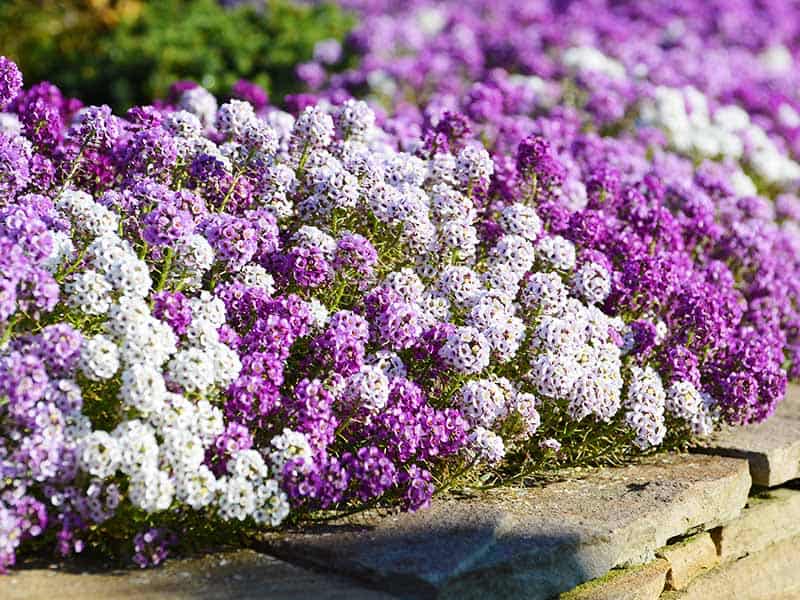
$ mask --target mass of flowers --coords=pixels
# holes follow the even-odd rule
[[[724,424],[741,425],[768,419],[800,370],[800,163],[800,70],[795,69],[800,33],[793,2],[730,0],[710,2],[375,2],[347,0],[362,20],[349,41],[360,53],[359,66],[336,75],[325,70],[341,48],[325,42],[297,72],[313,92],[286,98],[279,110],[257,86],[242,81],[228,102],[183,81],[169,99],[114,115],[107,106],[85,106],[44,82],[25,88],[16,64],[0,56],[0,569],[12,566],[23,543],[69,555],[91,546],[147,566],[160,563],[171,548],[376,505],[424,508],[435,492],[467,480],[472,485],[504,483],[556,465],[612,461],[662,447],[677,447]]]

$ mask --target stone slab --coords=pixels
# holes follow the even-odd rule
[[[692,582],[685,591],[664,593],[661,600],[708,600],[713,599],[736,600],[762,600],[795,599],[800,597],[800,537],[794,537],[769,546],[761,551],[741,559],[722,564]]]
[[[658,600],[665,587],[669,563],[664,559],[659,558],[648,563],[622,569],[614,569],[602,578],[590,581],[579,586],[571,591],[559,596],[559,600]]]
[[[613,469],[595,469],[540,488],[504,489],[471,498],[436,498],[431,507],[418,513],[389,516],[369,513],[303,531],[268,536],[263,542],[270,553],[363,578],[406,598],[549,598],[608,572],[611,568],[646,563],[670,539],[696,529],[708,529],[734,519],[746,502],[751,482],[746,461],[715,456],[666,454],[652,457],[639,464]]]
[[[761,424],[728,429],[715,435],[704,447],[695,449],[699,452],[744,458],[750,462],[751,475],[754,485],[772,487],[800,477],[800,385],[788,385],[786,398],[781,402],[773,416]]]
[[[800,489],[774,488],[763,494],[751,498],[740,517],[714,532],[721,560],[727,561],[739,558],[758,551],[773,543],[791,537],[800,536]]]
[[[293,566],[277,559],[250,551],[209,555],[198,559],[168,560],[163,567],[146,570],[125,570],[95,573],[76,570],[36,569],[15,571],[6,576],[0,576],[0,597],[4,600],[53,600],[58,599],[145,600],[295,600],[307,598],[330,600],[389,600],[394,597],[386,593],[366,588],[344,577],[317,573]]]
[[[667,560],[670,568],[667,574],[667,585],[672,589],[680,590],[686,588],[693,579],[712,568],[719,562],[716,545],[709,532],[701,532],[701,533],[658,550],[657,555]]]

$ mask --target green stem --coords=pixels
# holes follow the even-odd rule
[[[308,517],[306,521],[313,523],[322,523],[344,518],[365,512],[373,508],[377,505],[377,501],[373,501],[352,509],[340,511],[334,511],[324,516],[316,517]]]
[[[301,156],[296,174],[297,179],[300,180],[303,176],[305,165],[308,159],[309,151],[309,145],[307,142],[304,146],[303,151]]]
[[[343,279],[338,286],[330,308],[332,310],[337,310],[339,307],[341,299],[347,286],[347,282]]]
[[[174,255],[174,251],[172,248],[168,248],[166,251],[162,268],[157,286],[155,291],[160,291],[164,288],[169,270],[171,266]]]
[[[435,494],[439,494],[444,492],[451,488],[458,480],[462,476],[468,472],[476,465],[477,461],[477,456],[465,466],[461,469],[456,471],[448,480],[441,485],[437,487]]]
[[[236,188],[237,183],[248,167],[254,155],[254,150],[251,150],[248,155],[244,163],[234,176],[230,187],[221,204],[218,212],[224,212],[228,203]]]
[[[236,174],[233,179],[231,185],[222,202],[218,211],[219,213],[224,212],[229,201],[244,170],[239,170]]]
[[[354,414],[351,414],[341,422],[335,431],[335,437],[340,436],[354,418]]]
[[[73,264],[69,266],[65,272],[55,278],[58,283],[61,283],[67,277],[80,267],[87,251],[87,247],[81,250],[81,251]]]
[[[63,183],[61,188],[57,196],[64,192],[70,184],[78,169],[81,161],[84,155],[85,150],[88,144],[88,141],[84,141],[81,146],[78,153],[66,178]]]
[[[12,336],[14,327],[19,320],[19,316],[10,320],[9,320],[3,332],[2,337],[0,337],[0,348],[2,348],[8,343]]]

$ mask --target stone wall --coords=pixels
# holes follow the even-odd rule
[[[800,397],[797,388],[790,388],[789,396],[773,419],[761,425],[723,432],[697,452],[736,458],[747,463],[753,485],[745,505],[738,516],[714,528],[704,527],[702,531],[675,540],[656,551],[656,558],[641,565],[612,569],[606,575],[589,581],[559,596],[565,600],[655,600],[760,599],[771,600],[800,598],[800,464]]]
[[[49,599],[55,596],[120,598],[330,598],[355,599],[402,598],[611,600],[771,600],[800,598],[800,389],[794,386],[774,417],[762,425],[724,432],[692,455],[660,454],[621,468],[572,470],[559,473],[559,480],[542,487],[501,489],[487,493],[436,498],[429,509],[413,514],[371,512],[300,531],[269,535],[253,551],[168,562],[167,567],[151,571],[77,574],[75,567],[19,571],[0,581],[0,598]]]
[[[656,551],[656,558],[642,565],[612,570],[605,576],[588,582],[560,596],[562,600],[663,600],[755,599],[800,598],[800,490],[782,487],[753,494],[739,517],[719,527],[678,540]]]

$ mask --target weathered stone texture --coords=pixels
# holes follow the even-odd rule
[[[664,547],[658,551],[657,555],[667,560],[670,566],[667,576],[667,585],[672,589],[684,589],[694,578],[712,568],[718,563],[717,548],[709,532],[703,532],[686,540]]]
[[[780,488],[770,490],[762,495],[751,498],[740,517],[714,533],[719,549],[721,561],[733,560],[759,551],[769,545],[784,539],[800,535],[800,490]]]
[[[560,595],[558,600],[658,600],[665,586],[669,563],[665,560],[660,558],[645,564],[621,569],[615,569],[602,578],[585,583],[571,591]]]
[[[715,436],[706,447],[696,449],[698,452],[745,458],[749,461],[751,474],[754,485],[772,487],[800,477],[800,385],[789,385],[786,397],[772,417],[761,424],[729,429]]]
[[[405,514],[390,517],[368,514],[303,532],[267,538],[267,548],[275,554],[368,579],[385,589],[406,597],[475,598],[549,598],[586,581],[603,576],[613,567],[641,564],[653,559],[656,551],[674,537],[695,529],[708,529],[734,519],[746,502],[751,483],[746,462],[734,459],[699,455],[661,455],[624,468],[589,470],[583,476],[533,489],[509,489],[472,499],[436,499],[430,509],[411,515]]]
[[[4,600],[43,600],[66,599],[130,600],[138,599],[157,600],[294,600],[306,598],[325,600],[390,600],[392,595],[367,589],[346,578],[307,571],[271,557],[249,551],[209,555],[200,559],[169,560],[162,569],[89,573],[42,569],[20,570],[0,579],[0,597]]]
[[[800,537],[794,537],[771,545],[758,552],[737,560],[722,564],[704,575],[693,580],[684,592],[669,592],[662,596],[663,600],[709,600],[713,599],[736,600],[773,600],[795,598],[800,598]]]

